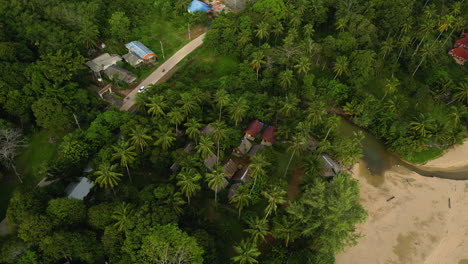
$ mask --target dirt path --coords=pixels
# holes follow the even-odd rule
[[[138,92],[139,87],[158,83],[165,75],[170,74],[171,69],[176,66],[179,62],[196,49],[203,44],[203,40],[206,34],[204,33],[198,37],[187,44],[166,61],[152,73],[144,80],[139,84],[136,87],[124,100],[124,103],[120,109],[123,111],[127,111],[131,109],[135,102],[135,99]]]

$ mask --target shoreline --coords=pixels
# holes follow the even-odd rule
[[[461,180],[457,181],[433,177],[426,177],[401,166],[395,166],[389,170],[382,176],[372,176],[361,161],[352,168],[352,176],[359,181],[361,203],[368,212],[369,216],[365,223],[357,226],[357,231],[363,235],[356,246],[348,248],[336,256],[336,264],[373,263],[380,264],[395,263],[415,263],[436,264],[445,263],[464,264],[468,263],[468,253],[465,249],[468,245],[468,226],[465,222],[468,217],[468,180]],[[463,145],[459,145],[446,151],[442,156],[417,167],[428,170],[454,170],[468,166],[468,140],[465,140]],[[380,182],[377,186],[375,180]]]

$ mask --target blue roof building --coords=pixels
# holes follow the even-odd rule
[[[156,57],[156,54],[140,42],[138,41],[133,41],[129,43],[128,43],[125,45],[128,50],[133,53],[140,58],[144,60],[147,60],[153,57]]]
[[[188,11],[189,13],[200,12],[212,13],[213,11],[213,9],[208,5],[201,1],[197,0],[193,0],[188,6]]]

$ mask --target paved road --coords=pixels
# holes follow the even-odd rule
[[[155,84],[164,76],[185,57],[197,48],[203,44],[203,39],[207,33],[204,33],[198,37],[187,44],[166,61],[153,72],[144,80],[128,95],[128,99],[124,99],[124,103],[120,109],[120,110],[124,111],[128,111],[133,106],[135,102],[135,98],[138,92],[138,88],[142,86],[146,86],[151,84]],[[165,71],[163,72],[163,68]]]

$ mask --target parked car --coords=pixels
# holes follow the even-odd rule
[[[141,86],[138,90],[138,94],[139,93],[145,92],[144,91],[146,87],[145,86]]]

